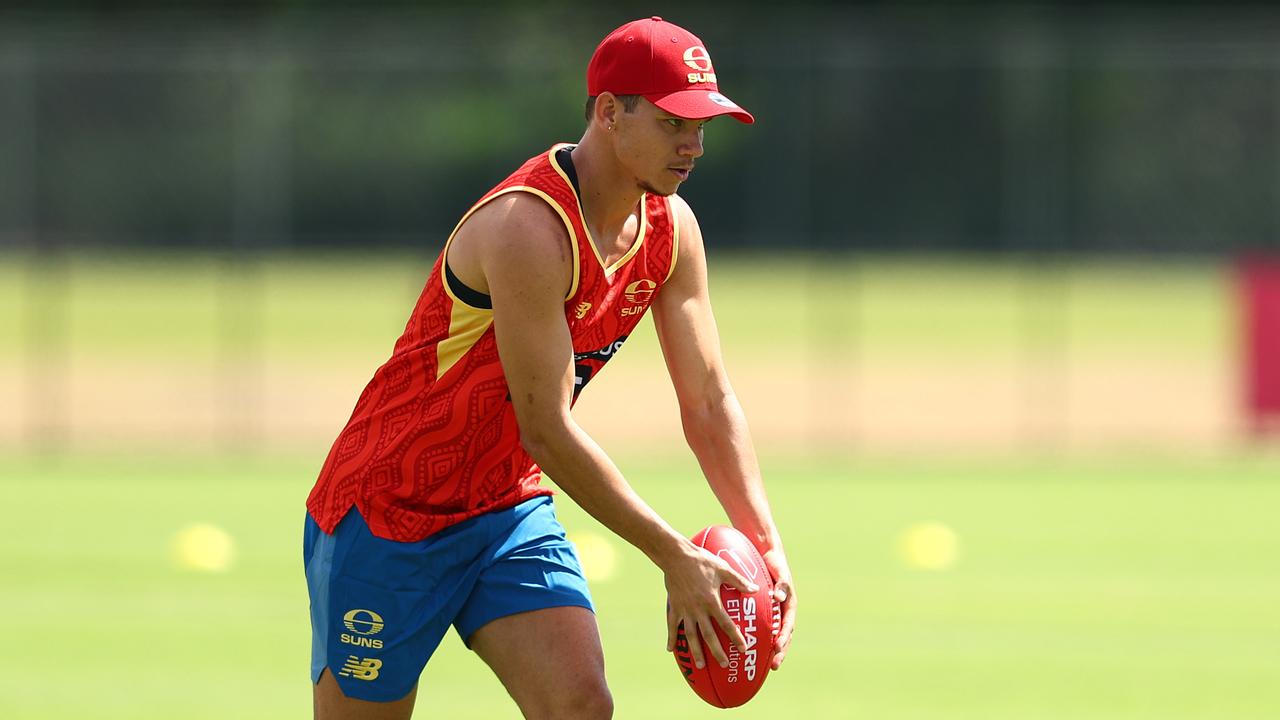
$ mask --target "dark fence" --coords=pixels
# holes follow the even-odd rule
[[[1219,252],[1276,245],[1280,231],[1280,14],[1266,10],[1149,7],[1120,10],[755,8],[674,12],[668,16],[700,33],[712,51],[723,89],[759,116],[754,128],[721,119],[708,128],[707,155],[685,190],[718,247],[882,250]],[[598,38],[631,15],[558,8],[295,13],[248,17],[182,14],[0,15],[0,242],[3,246],[228,248],[435,247],[470,203],[524,158],[558,141],[580,137],[585,65]]]

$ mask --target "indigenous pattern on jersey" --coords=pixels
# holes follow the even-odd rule
[[[674,268],[679,231],[668,199],[644,194],[637,238],[628,252],[607,268],[586,228],[576,189],[576,178],[563,143],[529,161],[479,200],[463,217],[445,245],[389,360],[378,369],[361,395],[351,417],[333,445],[306,504],[321,530],[329,534],[354,505],[376,536],[399,541],[417,541],[465,519],[552,492],[540,486],[541,471],[521,446],[516,418],[497,351],[490,309],[465,302],[458,292],[475,301],[485,295],[458,290],[456,279],[446,281],[446,253],[454,235],[471,214],[493,199],[511,192],[526,192],[544,199],[562,219],[574,251],[572,284],[565,301],[565,317],[572,337],[575,371],[574,399],[627,339]]]

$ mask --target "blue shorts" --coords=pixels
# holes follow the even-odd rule
[[[327,666],[346,696],[383,702],[400,699],[414,687],[426,663],[452,623],[465,643],[482,626],[500,617],[543,608],[577,606],[594,610],[575,549],[566,539],[550,497],[542,496],[459,523],[418,542],[396,542],[373,536],[358,511],[352,509],[329,536],[307,515],[304,536],[304,557],[313,631],[311,677],[315,684]]]

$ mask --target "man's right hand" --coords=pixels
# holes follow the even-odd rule
[[[714,627],[718,625],[734,645],[746,647],[746,640],[726,612],[721,601],[720,588],[722,584],[730,585],[745,593],[754,593],[758,588],[719,557],[691,543],[682,547],[683,552],[662,565],[668,597],[667,619],[668,625],[667,652],[674,651],[679,628],[683,627],[693,661],[698,668],[705,667],[705,657],[701,639],[705,638],[711,654],[722,667],[728,667],[728,657],[723,646],[718,642]]]

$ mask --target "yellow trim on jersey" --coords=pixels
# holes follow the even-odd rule
[[[492,311],[475,308],[463,303],[455,302],[452,306],[448,336],[437,344],[437,367],[436,380],[440,378],[460,360],[478,341],[492,323]]]
[[[630,249],[617,261],[605,269],[606,276],[610,275],[638,253],[643,243],[648,229],[647,216],[647,194],[642,194],[639,203],[640,210],[639,225],[636,239]],[[596,250],[597,258],[601,258]],[[595,246],[593,241],[592,246],[594,251]],[[600,261],[603,266],[602,257]]]
[[[679,226],[678,213],[669,195],[666,199],[668,212],[672,228],[672,256],[669,270],[666,277],[663,282],[665,283],[673,274],[678,260],[679,242]]]
[[[472,348],[492,323],[492,309],[474,307],[455,295],[446,277],[447,252],[455,236],[465,221],[476,211],[497,197],[513,192],[527,192],[541,198],[556,211],[569,234],[572,247],[572,277],[571,286],[565,298],[566,302],[574,296],[579,285],[580,269],[577,235],[567,214],[560,204],[542,190],[528,186],[512,186],[501,190],[481,200],[464,214],[450,234],[442,250],[441,282],[445,292],[452,301],[449,335],[437,344],[437,380],[460,360],[463,355]]]
[[[551,206],[559,216],[570,237],[572,249],[572,274],[571,285],[564,299],[566,303],[576,293],[580,278],[580,267],[577,235],[567,214],[560,204],[542,190],[529,186],[512,186],[503,189],[483,199],[465,213],[447,239],[442,252],[445,262],[441,262],[441,282],[448,296],[455,302],[479,311],[492,312],[490,309],[476,308],[467,304],[453,293],[445,275],[444,266],[447,262],[447,252],[454,238],[464,222],[476,211],[497,197],[513,192],[527,192],[541,198]]]
[[[607,277],[611,275],[639,251],[644,241],[647,229],[646,194],[642,194],[640,200],[639,227],[636,239],[626,253],[611,265],[605,266],[604,260],[592,235],[582,210],[580,197],[578,197],[578,206],[579,214],[586,237],[595,257]],[[556,158],[556,154],[561,148],[574,146],[569,143],[561,143],[552,147],[548,154],[552,166],[577,197],[577,192],[565,171],[561,167]]]

